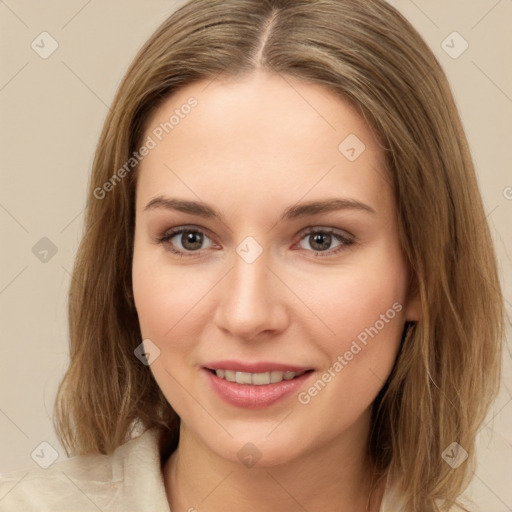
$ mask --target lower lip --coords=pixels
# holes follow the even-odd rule
[[[300,376],[290,380],[284,380],[280,382],[261,386],[245,384],[240,384],[217,377],[214,373],[209,370],[204,369],[212,387],[217,394],[226,402],[232,405],[250,409],[254,409],[267,407],[289,396],[298,390],[310,376],[312,372],[308,372]]]

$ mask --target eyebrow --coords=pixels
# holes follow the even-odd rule
[[[317,201],[313,201],[297,204],[287,208],[281,216],[280,220],[291,220],[321,213],[325,213],[342,210],[358,210],[374,214],[376,213],[374,209],[368,205],[357,200],[348,198],[334,198]],[[214,218],[224,223],[222,215],[209,205],[203,202],[180,199],[163,196],[158,196],[153,199],[145,206],[144,211],[162,208],[199,216],[205,218]]]

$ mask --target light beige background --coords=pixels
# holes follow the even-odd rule
[[[2,246],[0,273],[0,308],[2,319],[0,370],[0,473],[35,466],[30,454],[43,441],[49,442],[61,456],[65,456],[53,432],[51,414],[56,388],[67,364],[66,295],[70,280],[70,271],[82,229],[85,192],[96,142],[109,104],[123,74],[141,44],[182,1],[58,0],[39,2],[8,0],[0,3],[0,104],[1,132],[0,223]],[[400,9],[426,39],[444,67],[453,88],[471,146],[488,215],[498,252],[509,316],[512,312],[512,172],[511,165],[512,103],[511,38],[512,0],[395,0],[390,2]],[[503,512],[512,510],[512,407],[510,343],[505,356],[505,378],[502,391],[479,437],[479,464],[468,493],[477,503],[476,511]],[[45,30],[59,43],[56,52],[43,60],[30,45]],[[442,43],[456,30],[470,46],[456,60],[447,54]],[[31,250],[42,237],[48,237],[59,251],[45,263],[39,260]],[[452,36],[445,42],[459,50],[463,41]]]

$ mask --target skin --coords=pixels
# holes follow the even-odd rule
[[[181,418],[180,445],[164,465],[164,482],[172,511],[218,512],[227,510],[272,511],[322,510],[328,512],[367,510],[372,469],[365,456],[370,424],[370,407],[393,367],[405,321],[420,320],[419,298],[409,296],[409,275],[399,240],[393,192],[386,177],[383,152],[363,119],[351,106],[320,85],[303,82],[258,70],[246,76],[193,83],[166,99],[148,121],[145,138],[193,96],[199,103],[143,160],[139,169],[136,199],[136,222],[133,267],[133,291],[143,338],[149,338],[161,351],[150,368],[161,390]],[[306,390],[348,350],[358,334],[374,324],[396,302],[402,308],[308,404],[299,403],[296,393],[265,409],[244,409],[226,403],[208,387],[202,366],[213,360],[276,361],[315,369],[301,389]],[[294,204],[333,198],[351,198],[370,206],[374,212],[351,208],[280,221],[283,211]],[[158,195],[208,203],[222,215],[223,221],[159,207],[144,209]],[[170,227],[192,226],[206,233],[198,252],[178,235],[163,244],[157,241]],[[305,228],[330,228],[355,240],[335,254],[341,244],[334,236],[322,254]],[[355,134],[367,147],[355,161],[349,161],[337,148],[349,134]],[[253,263],[247,263],[235,250],[248,235],[254,238],[264,251]],[[250,441],[262,455],[256,466],[248,469],[236,455]],[[382,494],[382,484],[373,494],[369,510],[378,510]],[[190,253],[192,257],[178,257],[168,247]]]

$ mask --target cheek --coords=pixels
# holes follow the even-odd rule
[[[337,336],[317,338],[317,351],[321,350],[325,355],[323,367],[318,369],[316,378],[310,381],[297,395],[301,413],[307,418],[311,433],[311,443],[316,443],[315,437],[321,431],[327,438],[334,437],[358,421],[369,409],[391,373],[399,349],[403,323],[403,308],[400,302],[394,300],[394,294],[377,286],[372,289],[362,288],[360,294],[353,293],[350,301],[340,301],[336,309],[329,313]],[[330,426],[324,425],[327,417]]]
[[[192,345],[197,333],[193,330],[202,323],[197,316],[199,310],[194,306],[205,292],[197,289],[200,284],[195,276],[191,280],[191,273],[182,271],[178,268],[174,268],[164,261],[166,255],[152,247],[135,244],[132,275],[134,299],[143,340],[149,338],[160,350],[159,356],[152,363],[150,369],[159,387],[178,414],[186,416],[191,407],[189,395],[182,391],[182,383],[190,382],[194,370],[193,366],[195,354]]]
[[[186,322],[187,317],[194,314],[194,306],[206,291],[206,285],[196,273],[185,271],[181,268],[169,265],[165,251],[157,250],[153,247],[135,242],[132,273],[134,299],[143,337],[152,338],[161,342],[171,337],[173,332],[178,329],[180,322]]]
[[[381,344],[395,339],[402,329],[405,291],[400,274],[396,276],[396,281],[390,281],[375,276],[363,276],[359,279],[355,278],[350,282],[351,288],[347,290],[346,296],[338,302],[336,309],[337,311],[335,329],[341,336],[345,344],[344,348],[349,349],[346,345],[349,341],[356,341],[361,345],[365,346],[368,341],[378,336]]]
[[[315,332],[317,338],[322,338],[322,343],[330,354],[349,348],[351,341],[357,339],[362,343],[370,336],[369,331],[375,334],[375,328],[379,331],[380,339],[389,338],[393,339],[400,335],[403,325],[407,287],[407,278],[405,262],[392,251],[376,251],[336,269],[329,269],[325,272],[317,272],[313,274],[295,274],[295,292],[311,309],[317,316],[316,320],[312,319],[309,326],[316,325]]]
[[[143,338],[157,339],[161,339],[163,335],[170,327],[168,315],[169,310],[166,301],[169,294],[164,294],[165,285],[160,272],[160,279],[158,279],[157,270],[153,262],[148,258],[149,252],[142,249],[138,249],[136,244],[133,262],[132,275],[134,299]]]
[[[393,252],[382,250],[367,259],[360,259],[357,265],[348,265],[339,271],[335,277],[327,274],[303,287],[302,294],[310,290],[308,300],[314,303],[324,326],[315,320],[317,326],[311,339],[316,340],[316,349],[324,354],[324,365],[318,376],[328,382],[326,392],[321,382],[313,389],[305,389],[304,402],[308,402],[308,397],[327,407],[329,403],[343,403],[346,411],[360,412],[372,402],[391,372],[399,348],[404,325],[407,277],[405,262]],[[322,398],[313,398],[321,393]]]

